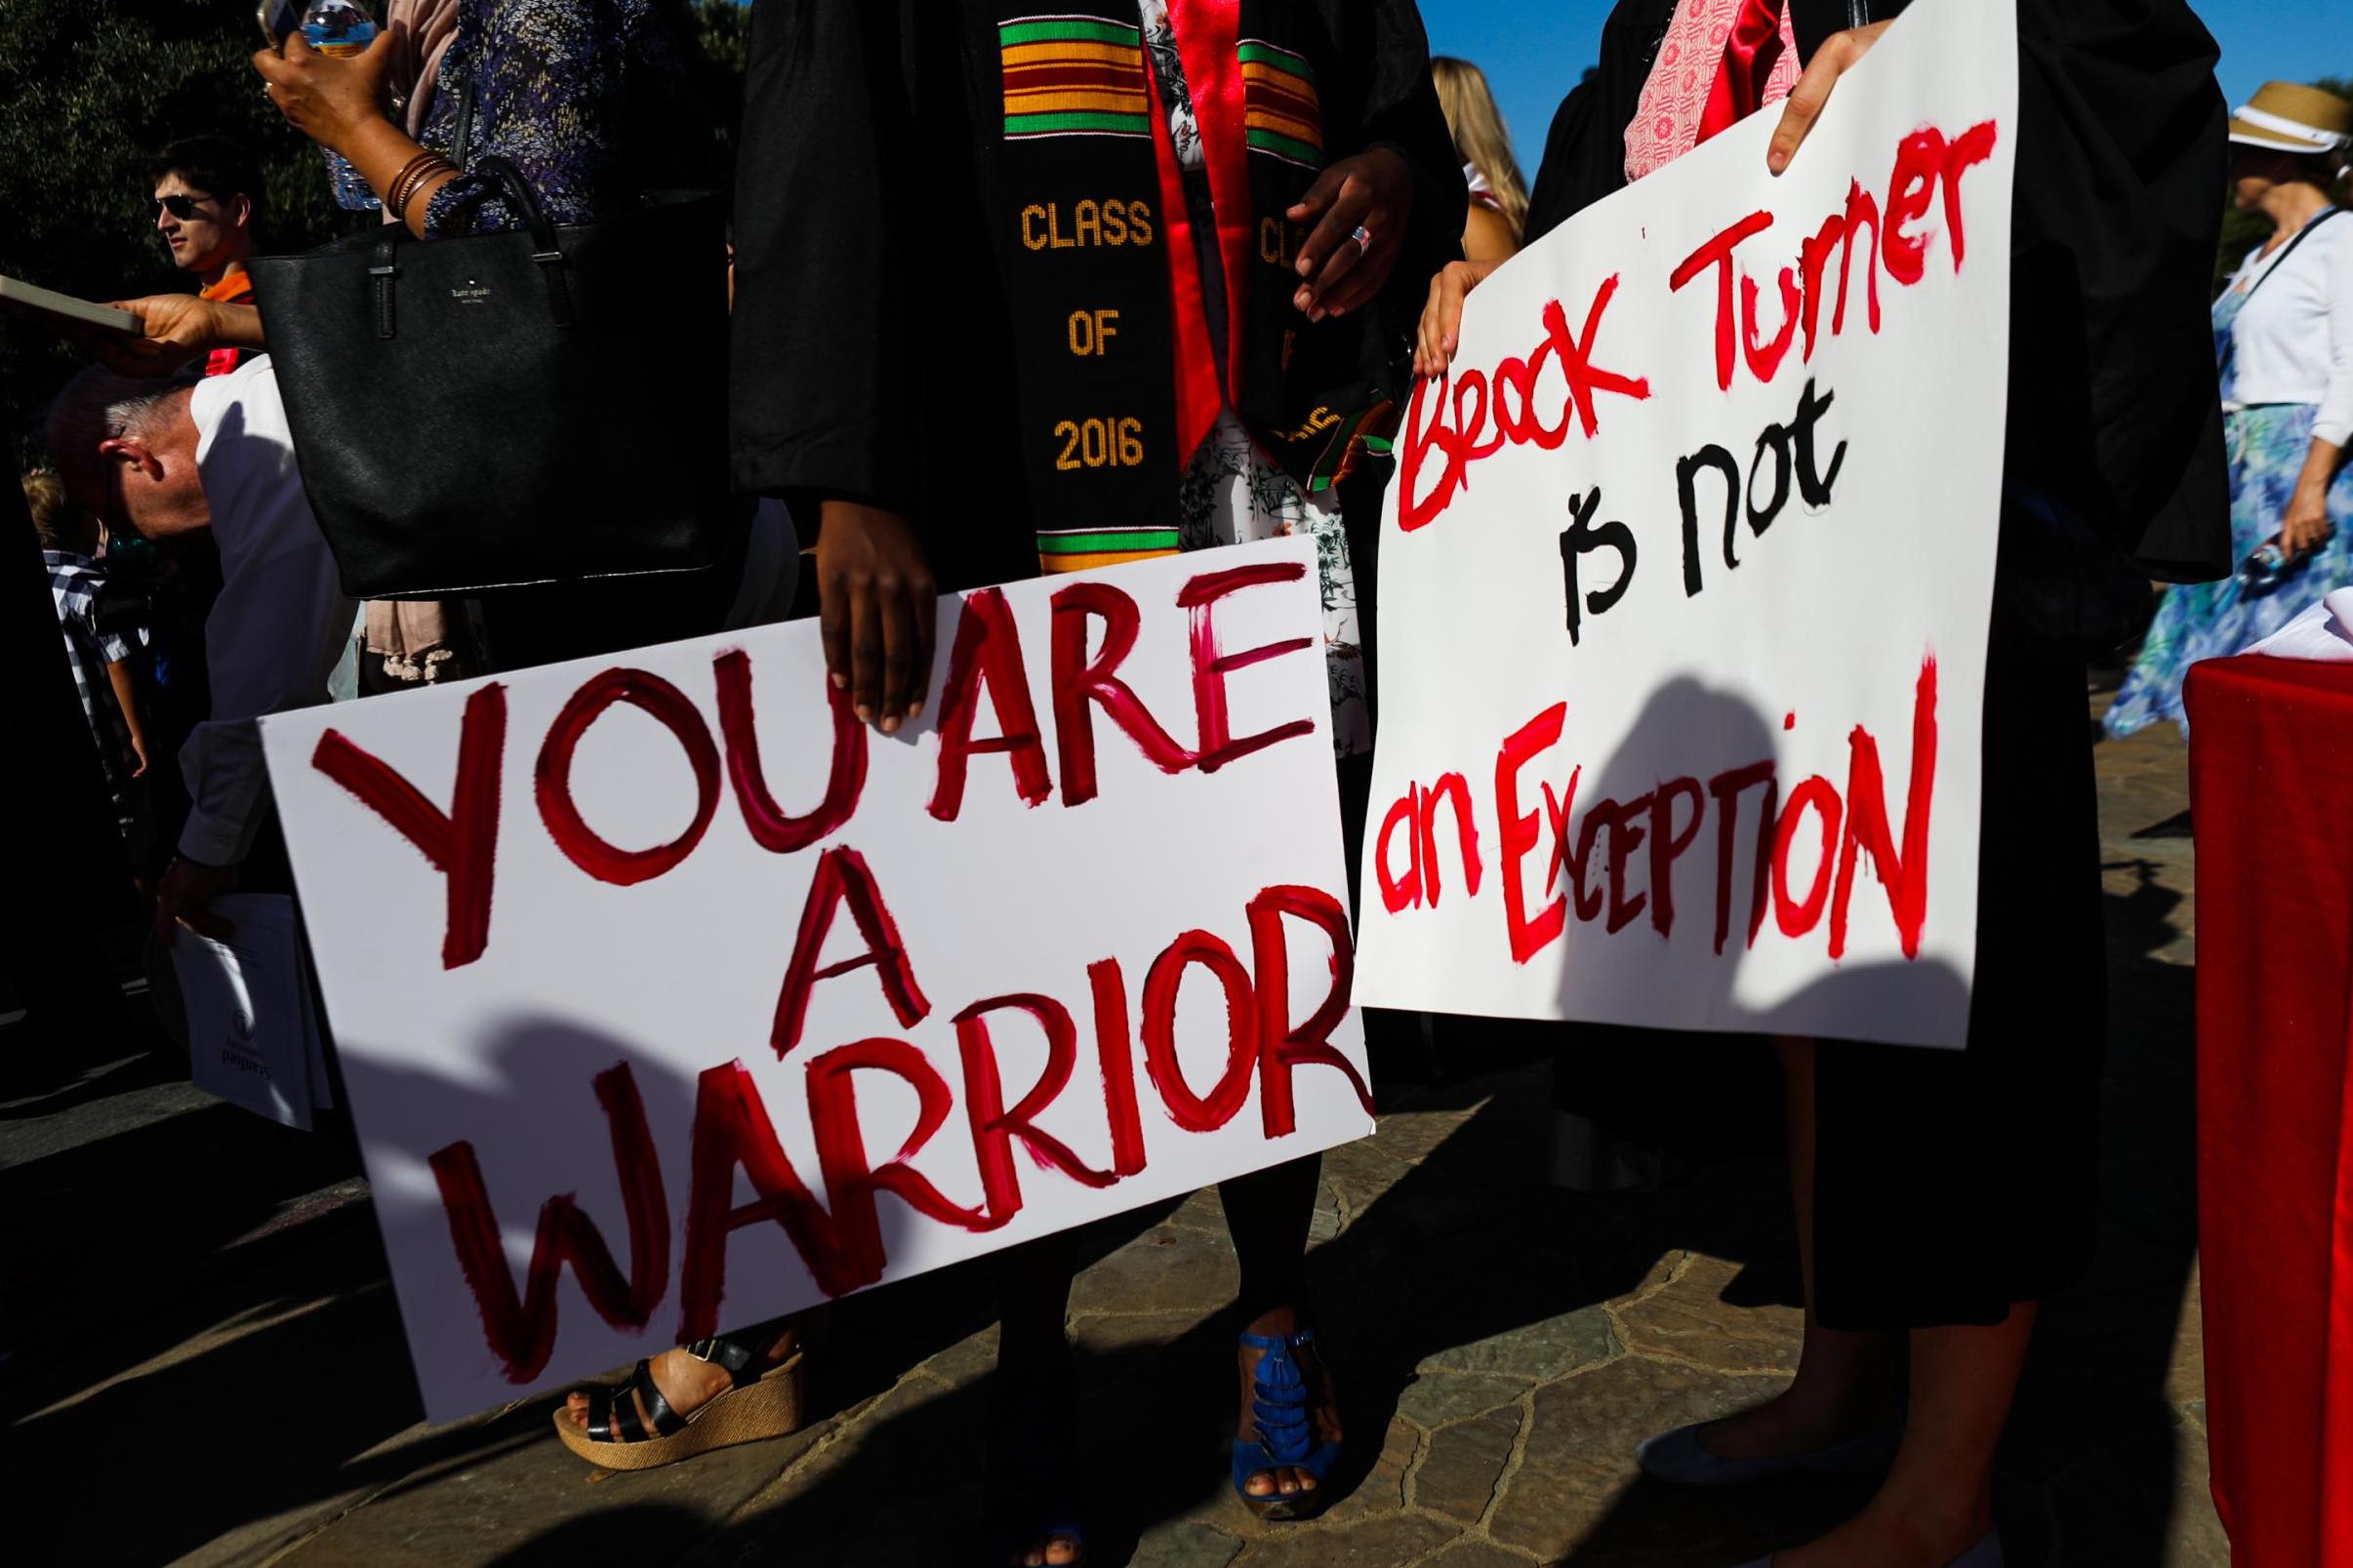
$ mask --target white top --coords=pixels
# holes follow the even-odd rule
[[[2289,256],[2285,243],[2268,257],[2252,254],[2229,284],[2242,292],[2275,269],[2277,274],[2255,291],[2235,318],[2231,402],[2237,406],[2288,403],[2318,404],[2313,435],[2342,447],[2353,437],[2353,212],[2322,221]]]
[[[269,360],[263,355],[225,376],[206,378],[190,393],[189,415],[197,428],[196,461],[221,559],[223,585],[204,625],[213,717],[193,730],[179,758],[193,808],[179,841],[180,853],[196,862],[220,865],[241,861],[250,848],[268,789],[256,717],[329,701],[328,682],[352,628],[356,603],[343,594],[336,565],[307,503],[297,468],[293,440]]]

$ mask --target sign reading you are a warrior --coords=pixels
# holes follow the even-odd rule
[[[1450,375],[1415,389],[1381,540],[1379,733],[1357,1000],[1367,1005],[1710,1029],[1762,1029],[1954,1048],[1965,1040],[1975,936],[1980,717],[2003,461],[2017,62],[2011,4],[1929,0],[1912,7],[1846,76],[1786,174],[1768,177],[1764,153],[1778,113],[1761,113],[1577,217],[1490,276],[1469,301]]]
[[[779,625],[264,720],[264,739],[427,1414],[443,1421],[545,1385],[1361,1137],[1372,1125],[1351,981],[1346,891],[1312,544],[1283,541],[974,592],[941,604],[938,662],[922,720],[886,739],[860,725],[826,677],[815,623]]]

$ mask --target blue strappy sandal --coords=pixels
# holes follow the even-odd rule
[[[1341,1452],[1338,1441],[1316,1441],[1313,1418],[1316,1395],[1293,1352],[1316,1344],[1311,1332],[1304,1330],[1289,1336],[1263,1336],[1242,1332],[1237,1343],[1264,1352],[1252,1375],[1252,1409],[1256,1441],[1236,1438],[1232,1447],[1232,1480],[1237,1496],[1261,1517],[1272,1520],[1302,1520],[1320,1510],[1328,1495],[1328,1480]],[[1251,1476],[1284,1467],[1302,1471],[1316,1481],[1313,1490],[1290,1494],[1254,1495],[1245,1488]]]

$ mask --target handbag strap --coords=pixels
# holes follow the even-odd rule
[[[2242,302],[2241,309],[2270,277],[2282,269],[2297,248],[2314,232],[2332,219],[2340,216],[2344,210],[2332,206],[2305,223],[2291,240],[2276,260],[2250,285]]]
[[[2237,307],[2241,313],[2262,285],[2281,269],[2306,238],[2332,219],[2339,216],[2344,210],[2332,206],[2308,221],[2291,239],[2275,261],[2249,285]],[[2218,376],[2227,395],[2236,358],[2238,339],[2235,326],[2229,333],[2218,366]]]
[[[559,245],[555,224],[548,215],[535,187],[509,160],[498,154],[479,159],[472,172],[495,181],[510,208],[522,216],[535,247],[533,261],[539,263],[547,291],[551,317],[560,328],[572,326],[575,318],[565,268],[565,259]]]

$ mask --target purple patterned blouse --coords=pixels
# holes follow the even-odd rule
[[[698,183],[692,124],[681,106],[692,101],[680,57],[658,0],[462,0],[458,22],[421,140],[428,149],[452,153],[467,81],[473,82],[475,104],[465,173],[443,184],[427,202],[426,237],[498,230],[520,225],[495,181],[470,171],[484,155],[504,155],[535,185],[550,218],[558,223],[584,222],[645,189]]]

